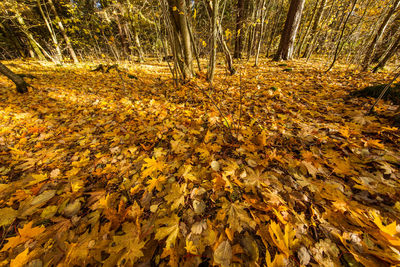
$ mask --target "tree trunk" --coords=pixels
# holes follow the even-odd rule
[[[79,63],[79,61],[73,48],[69,38],[66,32],[61,20],[58,15],[57,11],[54,5],[52,0],[48,0],[51,8],[56,18],[57,23],[61,33],[66,43],[67,48],[69,51],[74,63]]]
[[[217,48],[218,28],[218,17],[219,1],[217,0],[212,0],[212,5],[211,28],[212,32],[211,37],[211,53],[209,62],[208,75],[208,79],[211,84],[212,84],[214,78],[216,62]]]
[[[27,89],[28,85],[21,76],[18,75],[13,72],[3,64],[0,61],[0,72],[11,80],[13,81],[16,86],[16,88],[17,92],[21,93],[25,93],[29,90]]]
[[[370,64],[372,58],[375,51],[376,46],[378,42],[381,38],[387,27],[391,18],[396,11],[399,6],[400,2],[400,0],[395,0],[395,1],[393,5],[385,17],[377,32],[374,34],[371,42],[366,51],[365,56],[362,63],[362,70],[365,71],[367,70]]]
[[[300,41],[297,47],[297,57],[300,57],[301,52],[304,44],[305,42],[308,38],[310,31],[312,27],[312,24],[318,12],[318,8],[319,0],[317,0],[313,9],[312,11],[311,9],[311,17],[309,22],[307,26],[304,34],[305,35],[300,38],[299,36]],[[306,21],[306,19],[304,22],[305,25]]]
[[[15,49],[15,51],[17,51],[20,57],[25,57],[25,52],[22,46],[20,41],[10,29],[9,27],[5,27],[0,21],[0,30],[4,35],[7,40],[9,40],[9,42]]]
[[[142,51],[141,43],[139,37],[138,30],[136,25],[137,24],[133,25],[134,37],[136,47],[138,54],[138,61],[142,63],[143,61],[144,63],[143,49]]]
[[[220,43],[222,49],[225,56],[225,60],[227,65],[227,68],[231,75],[235,74],[236,72],[233,65],[233,59],[227,44],[224,38],[223,33],[223,29],[221,23],[222,19],[221,17],[218,21],[217,19],[218,40]],[[210,2],[206,0],[203,0],[205,6],[207,11],[207,15],[211,21],[211,19],[212,8]],[[223,11],[222,14],[223,16]]]
[[[288,60],[292,59],[293,53],[294,42],[296,37],[296,35],[300,22],[305,1],[306,0],[292,0],[289,9],[284,29],[281,35],[280,45],[276,54],[274,57],[274,61],[284,60]]]
[[[40,12],[45,22],[47,28],[49,32],[54,45],[56,50],[56,63],[61,63],[63,59],[61,50],[55,33],[53,29],[49,20],[45,14],[42,8],[42,5],[40,0],[37,0],[37,4]]]
[[[126,39],[125,34],[123,30],[123,27],[120,20],[119,15],[118,13],[115,17],[116,17],[116,21],[118,29],[119,34],[119,38],[121,45],[124,56],[126,59],[128,56],[128,44]]]
[[[183,77],[182,76],[183,80],[189,80],[193,77],[194,73],[193,68],[193,61],[192,46],[188,27],[187,18],[186,19],[187,13],[186,4],[185,0],[168,0],[168,6],[165,6],[168,10],[170,21],[170,27],[172,27],[172,35],[170,39],[170,44],[173,48],[175,60]]]
[[[332,69],[337,59],[340,52],[341,44],[345,29],[346,29],[346,26],[349,19],[354,10],[358,0],[354,0],[353,4],[350,11],[347,16],[343,24],[343,25],[337,44],[333,60],[330,66],[327,71],[328,72]]]
[[[247,11],[251,11],[250,14],[251,14],[250,21],[250,27],[248,27],[247,32],[248,37],[247,40],[247,61],[249,61],[253,51],[253,49],[255,38],[257,32],[256,25],[257,25],[256,20],[258,13],[259,10],[257,10],[257,3],[253,3],[259,1],[251,1],[251,8],[250,10],[250,4],[247,10]]]
[[[22,31],[24,32],[28,39],[28,41],[35,54],[36,54],[40,61],[41,60],[45,60],[45,57],[38,44],[34,38],[32,34],[28,29],[27,25],[26,25],[24,20],[19,12],[15,11],[17,12],[15,14],[18,22],[21,27]]]
[[[307,43],[306,48],[304,53],[303,58],[308,58],[311,53],[313,43],[316,38],[318,27],[320,23],[326,3],[326,0],[322,0],[320,4],[319,8],[315,17],[311,31],[311,40]]]
[[[372,60],[373,63],[378,63],[379,61],[384,55],[390,46],[393,40],[396,36],[397,31],[400,27],[400,12],[398,12],[396,16],[393,20],[389,29],[387,30],[382,38],[378,48],[376,50],[376,54],[375,52],[374,57]]]
[[[399,49],[400,47],[400,32],[397,37],[397,38],[389,49],[388,51],[373,70],[372,72],[375,73],[380,69],[384,67],[389,60],[394,56]]]
[[[259,36],[258,41],[256,47],[255,61],[254,66],[256,66],[258,65],[258,61],[261,48],[264,37],[264,27],[267,11],[265,11],[265,0],[262,0],[261,3],[260,7],[261,9],[261,16],[260,14],[261,19],[259,29]]]
[[[282,16],[283,9],[284,3],[285,0],[281,0],[280,8],[276,14],[275,13],[274,20],[275,22],[272,27],[272,34],[271,32],[269,43],[267,48],[266,57],[268,57],[270,56],[270,52],[272,45],[274,39],[277,31],[276,30],[279,24],[281,16]]]
[[[243,43],[244,36],[243,27],[246,17],[246,12],[249,0],[238,0],[237,3],[237,11],[236,22],[235,41],[234,58],[238,59],[242,57]]]

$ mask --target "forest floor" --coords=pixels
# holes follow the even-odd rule
[[[133,64],[128,73],[138,76],[138,80],[113,70],[109,73],[91,72],[95,65],[63,66],[46,65],[36,62],[6,62],[16,73],[31,73],[37,79],[28,80],[34,88],[26,95],[17,94],[12,83],[0,75],[0,265],[23,266],[50,266],[121,265],[150,266],[155,265],[190,266],[204,265],[281,266],[388,266],[400,263],[400,154],[399,149],[400,131],[391,125],[388,117],[397,107],[382,100],[377,107],[378,116],[365,116],[374,99],[348,97],[349,93],[369,85],[388,81],[387,73],[362,73],[340,66],[325,74],[321,61],[293,61],[284,65],[266,60],[257,68],[245,63],[235,76],[224,76],[223,64],[219,66],[214,88],[209,89],[204,74],[179,88],[174,88],[166,63],[145,65]]]

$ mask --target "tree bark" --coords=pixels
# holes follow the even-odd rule
[[[218,28],[218,17],[219,1],[217,0],[212,0],[213,5],[212,3],[211,29],[211,53],[209,62],[208,75],[208,79],[211,84],[212,84],[214,78],[216,62],[217,48]]]
[[[251,1],[248,6],[247,11],[251,14],[249,22],[250,22],[250,27],[247,28],[247,36],[248,34],[247,43],[247,61],[249,61],[251,56],[253,52],[253,49],[255,38],[257,31],[256,26],[257,24],[256,19],[259,12],[259,10],[257,10],[257,3],[254,2],[260,2],[258,1]]]
[[[265,0],[262,0],[260,6],[261,11],[259,12],[261,13],[260,16],[261,17],[259,29],[259,37],[256,45],[255,60],[254,66],[257,66],[258,64],[259,56],[262,44],[264,37],[264,28],[265,20],[267,12],[265,10]]]
[[[133,24],[134,38],[136,47],[138,54],[138,61],[142,63],[144,60],[143,52],[139,36],[138,31],[136,24],[134,26]]]
[[[193,77],[194,73],[193,68],[193,61],[192,46],[188,27],[187,18],[186,19],[187,13],[186,4],[185,0],[168,0],[168,7],[169,11],[170,19],[173,29],[173,37],[171,42],[174,42],[175,50],[174,56],[177,56],[176,60],[182,74],[184,80],[189,80]]]
[[[18,93],[25,93],[29,90],[27,88],[28,86],[28,85],[21,76],[18,75],[11,71],[10,69],[0,62],[0,72],[11,80],[13,81],[16,86],[16,89]]]
[[[350,17],[354,10],[358,0],[354,0],[351,9],[346,18],[343,24],[343,25],[337,44],[333,60],[330,66],[327,71],[328,72],[333,68],[334,64],[335,64],[341,49],[341,45],[342,39],[343,38],[347,23]]]
[[[270,55],[270,52],[272,45],[274,39],[277,31],[276,30],[278,27],[280,20],[280,19],[282,15],[284,3],[285,0],[281,0],[280,8],[277,12],[274,17],[274,21],[275,21],[273,25],[272,26],[272,32],[270,35],[269,43],[267,47],[266,56],[267,57],[271,56]]]
[[[57,11],[54,5],[52,0],[48,0],[51,8],[56,18],[57,23],[61,33],[66,43],[67,48],[69,51],[74,63],[79,63],[79,61],[73,48],[69,38],[66,32],[61,20],[58,15]]]
[[[244,23],[246,19],[246,13],[249,0],[238,0],[237,3],[237,10],[236,23],[235,40],[235,44],[234,55],[233,57],[237,59],[242,58],[243,43],[244,35],[243,29]]]
[[[227,63],[227,68],[231,75],[235,75],[236,71],[233,65],[233,59],[231,53],[223,35],[223,29],[221,23],[222,19],[221,17],[218,21],[217,19],[218,40],[220,43],[223,52],[225,57],[226,65]],[[207,11],[207,15],[211,21],[211,19],[212,8],[210,2],[206,0],[203,0],[205,6]],[[222,14],[223,16],[223,11]]]
[[[28,41],[35,54],[36,54],[40,61],[41,60],[45,60],[45,57],[38,44],[34,38],[32,34],[29,30],[24,20],[21,15],[17,10],[16,13],[16,18],[23,32],[24,32],[28,39]]]
[[[399,33],[396,39],[389,49],[385,55],[380,61],[377,65],[373,70],[372,72],[375,73],[380,69],[384,67],[387,63],[395,54],[399,49],[400,47],[400,33]]]
[[[316,38],[317,32],[323,13],[326,4],[326,0],[322,0],[318,9],[317,13],[315,17],[311,31],[311,40],[307,43],[306,48],[304,53],[303,58],[308,58],[312,50],[312,45],[314,41]]]
[[[292,0],[289,9],[284,29],[281,35],[281,38],[278,50],[274,58],[275,61],[284,60],[288,60],[292,59],[294,43],[301,18],[305,0]]]
[[[25,57],[26,55],[25,51],[22,46],[21,43],[20,39],[16,37],[14,33],[11,31],[9,27],[5,27],[0,21],[0,32],[2,32],[11,45],[14,47],[16,52],[18,52],[19,56],[21,57]]]
[[[387,27],[391,18],[396,11],[400,4],[400,0],[395,0],[395,1],[387,14],[381,24],[377,32],[374,34],[370,44],[367,49],[362,64],[362,70],[365,71],[367,70],[370,64],[372,58],[375,51],[376,46],[378,42],[381,38]]]
[[[373,63],[378,63],[379,61],[384,55],[388,49],[391,45],[394,38],[396,38],[396,34],[398,30],[400,27],[400,12],[398,12],[396,16],[393,20],[389,29],[387,30],[382,38],[378,48],[376,48],[376,51],[372,60]]]
[[[56,63],[61,63],[63,59],[61,50],[55,33],[48,18],[46,16],[43,10],[42,5],[40,0],[37,0],[37,4],[40,12],[45,22],[47,28],[49,32],[54,45],[56,50]]]
[[[311,17],[309,22],[307,26],[305,31],[304,36],[301,37],[301,33],[299,39],[299,43],[296,50],[297,52],[297,57],[299,57],[301,53],[303,46],[306,40],[307,40],[312,27],[312,24],[318,12],[318,8],[319,0],[317,0],[313,9],[312,11],[311,9]],[[306,18],[304,21],[304,24],[306,24]]]

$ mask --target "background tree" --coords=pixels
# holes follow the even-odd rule
[[[14,82],[15,83],[17,92],[21,93],[25,93],[29,90],[27,88],[28,86],[28,85],[21,76],[17,75],[6,66],[0,62],[0,73],[4,75]]]
[[[214,78],[217,55],[217,50],[218,30],[218,21],[219,5],[219,1],[217,0],[212,0],[211,25],[212,25],[211,30],[211,53],[209,62],[208,77],[208,78],[211,84],[212,83]]]
[[[389,9],[387,13],[379,27],[376,32],[372,35],[372,39],[366,51],[365,56],[362,63],[362,67],[363,71],[367,70],[369,66],[371,59],[372,58],[375,51],[376,46],[378,42],[381,38],[385,31],[388,25],[391,18],[400,5],[400,0],[395,0],[392,5]]]
[[[247,10],[249,5],[249,0],[237,0],[236,23],[235,35],[235,39],[234,58],[238,59],[242,57],[243,44],[244,34],[244,30],[243,30],[247,14]]]
[[[281,35],[281,38],[278,50],[273,59],[277,61],[280,60],[287,60],[292,59],[293,53],[294,43],[302,14],[302,11],[304,6],[305,0],[292,0],[291,2],[286,20],[284,29]]]

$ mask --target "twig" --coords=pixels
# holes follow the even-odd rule
[[[220,108],[210,96],[205,92],[203,88],[202,88],[196,84],[193,84],[211,101],[211,102],[217,109],[220,114],[226,123],[231,135],[232,135],[232,129],[227,119],[224,115]]]
[[[242,90],[243,92],[242,87],[242,71],[240,71],[239,76],[239,88],[240,92],[239,107],[239,114],[238,125],[236,135],[236,137],[238,137],[240,129],[241,124],[242,108]]]
[[[399,76],[400,78],[400,72],[398,72],[393,79],[392,79],[390,83],[386,85],[377,99],[370,109],[367,114],[371,114],[372,113],[374,108],[377,104],[383,97],[386,92],[390,89],[390,87],[395,81]],[[398,69],[400,67],[399,65]]]

